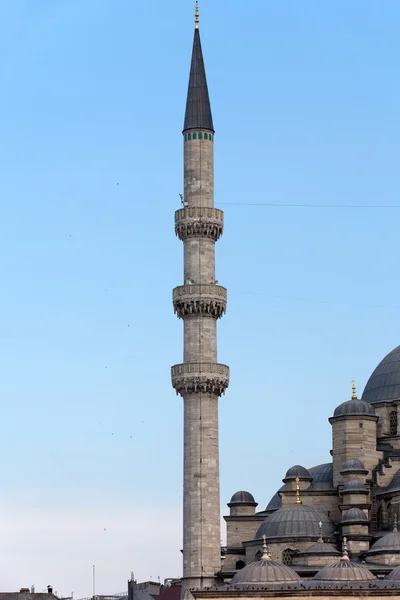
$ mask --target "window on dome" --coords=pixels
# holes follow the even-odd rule
[[[244,568],[245,566],[245,562],[242,560],[240,560],[236,562],[236,570],[239,570]]]
[[[283,551],[282,556],[282,563],[285,565],[292,565],[292,560],[293,554],[291,549],[287,549]]]
[[[255,556],[255,560],[257,561],[261,560],[262,556],[262,552],[260,551],[258,551]]]
[[[397,411],[392,411],[389,416],[390,430],[390,434],[393,435],[397,435],[397,431],[398,427],[397,422],[398,421],[397,416]]]

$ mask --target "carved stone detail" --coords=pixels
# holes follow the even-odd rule
[[[222,317],[226,313],[227,297],[227,292],[226,288],[215,284],[205,285],[195,285],[187,285],[176,287],[173,291],[173,302],[175,314],[180,318],[192,315],[201,315],[213,317],[217,319]]]
[[[215,208],[207,207],[186,207],[175,212],[175,232],[179,239],[183,241],[189,237],[194,236],[199,236],[206,237],[215,241],[219,239],[223,232],[224,222],[224,216],[223,211]]]
[[[219,396],[223,395],[229,384],[229,367],[225,365],[216,363],[183,363],[172,367],[171,371],[172,379],[172,384],[175,389],[177,394],[183,396],[187,393],[200,392],[217,394]]]

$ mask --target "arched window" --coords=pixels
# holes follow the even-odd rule
[[[200,131],[198,134],[198,139],[202,139],[203,137],[203,135]]]
[[[390,434],[393,435],[397,435],[397,411],[392,411],[389,416],[390,430]]]
[[[262,554],[262,552],[260,551],[258,551],[255,556],[255,561],[257,561],[261,560]]]
[[[208,140],[208,135],[206,132],[204,135],[204,139]]]
[[[197,139],[197,134],[195,133],[193,133],[193,139]]]
[[[292,550],[288,549],[287,549],[283,551],[282,556],[282,563],[285,565],[291,565],[292,563],[292,557],[293,555]]]
[[[185,143],[187,140],[187,136],[185,133],[184,139]]]
[[[191,139],[191,135],[189,132],[188,137],[189,142]]]
[[[242,560],[240,560],[236,562],[236,570],[239,570],[245,567],[245,562]]]

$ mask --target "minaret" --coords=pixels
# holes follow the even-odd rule
[[[172,385],[183,398],[184,406],[184,479],[183,514],[183,597],[192,588],[201,588],[216,584],[216,574],[221,570],[218,422],[218,399],[229,385],[229,368],[217,362],[217,321],[226,311],[227,290],[217,284],[215,273],[215,243],[223,233],[223,211],[214,208],[214,130],[199,31],[198,5],[196,4],[195,32],[183,134],[184,142],[184,183],[183,208],[175,212],[175,233],[184,244],[184,285],[174,288],[173,299],[175,314],[184,321],[184,344],[183,363],[172,367]]]

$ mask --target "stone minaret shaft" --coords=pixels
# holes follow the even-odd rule
[[[184,186],[183,207],[175,213],[175,232],[184,245],[184,285],[173,289],[174,310],[184,325],[184,363],[172,367],[172,382],[175,389],[184,399],[184,457],[183,594],[191,588],[200,588],[215,584],[217,574],[221,568],[218,423],[218,397],[225,392],[229,382],[229,367],[217,363],[217,333],[216,322],[226,311],[227,291],[215,280],[215,243],[223,233],[223,212],[214,207],[214,130],[198,26],[196,24],[184,129]]]

